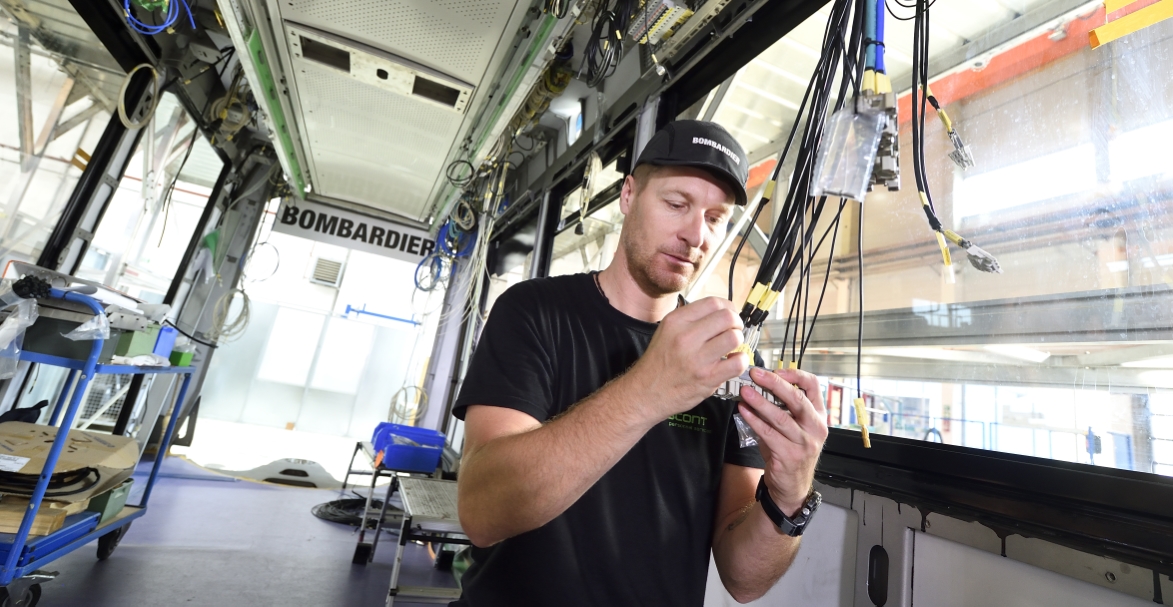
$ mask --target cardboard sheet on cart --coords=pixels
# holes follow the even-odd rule
[[[68,489],[86,487],[82,491],[69,495],[53,496],[51,500],[70,503],[87,500],[112,488],[132,475],[138,455],[138,445],[133,438],[76,430],[70,430],[53,474],[92,468],[99,474],[98,481],[87,488],[84,483],[92,483],[95,475],[91,474],[83,482]],[[39,475],[57,434],[55,427],[19,422],[0,423],[0,472],[14,472],[26,475]],[[0,474],[0,493],[3,493],[3,480]]]

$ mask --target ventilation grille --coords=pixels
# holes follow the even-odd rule
[[[312,276],[309,280],[314,283],[334,287],[339,286],[342,276],[344,265],[342,262],[321,258],[316,258]]]
[[[429,66],[467,81],[475,82],[481,79],[516,4],[515,0],[350,0],[343,2],[336,0],[288,0],[279,3],[282,18],[323,30],[342,33],[347,37],[405,57],[428,60]]]
[[[446,109],[463,112],[473,92],[471,85],[399,56],[307,26],[287,22],[289,48],[295,60],[295,65],[305,62],[324,67],[358,82],[396,94],[442,106]]]

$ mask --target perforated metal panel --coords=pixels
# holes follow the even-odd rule
[[[362,83],[341,72],[308,61],[295,59],[294,66],[298,83],[300,108],[306,131],[306,143],[311,160],[314,190],[324,195],[394,210],[409,216],[421,216],[433,183],[440,177],[443,162],[465,116],[459,113]]]
[[[474,105],[484,99],[491,74],[505,54],[497,45],[512,37],[530,3],[526,0],[267,0],[282,21],[272,23],[291,82],[290,91],[314,192],[326,197],[358,203],[422,219],[437,183],[442,180],[445,160],[471,123]],[[460,100],[443,108],[436,98],[430,101],[396,92],[388,77],[397,75],[390,67],[380,76],[384,82],[362,80],[364,73],[347,74],[344,56],[306,59],[298,39],[316,29],[319,42],[334,40],[352,49],[366,48],[369,55],[353,54],[350,65],[358,70],[368,58],[390,55],[418,65],[435,83],[458,82]]]
[[[328,0],[281,0],[280,5],[283,18],[340,35],[388,51],[469,82],[479,82],[517,2],[513,0],[370,0],[349,1]]]

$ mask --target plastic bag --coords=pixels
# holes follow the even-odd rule
[[[109,339],[110,334],[108,317],[104,314],[97,314],[92,318],[68,333],[62,334],[65,338],[76,341],[82,341],[100,339]]]
[[[0,287],[0,308],[6,308],[11,305],[19,303],[23,299],[12,290],[12,281],[6,279]]]
[[[758,445],[758,435],[739,413],[734,413],[733,417],[739,439],[739,447],[744,448]]]
[[[32,299],[22,299],[16,304],[15,308],[0,326],[0,379],[8,379],[15,375],[23,342],[24,331],[35,322],[38,316],[37,302]]]
[[[882,113],[858,112],[851,108],[843,108],[830,118],[819,152],[809,194],[814,197],[835,196],[862,201],[867,193],[882,132],[887,119]]]

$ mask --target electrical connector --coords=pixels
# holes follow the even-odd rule
[[[750,370],[748,370],[738,377],[729,380],[723,383],[716,391],[715,396],[724,400],[739,402],[744,400],[741,396],[740,392],[742,387],[748,387],[760,394],[768,401],[786,410],[786,405],[779,401],[773,394],[754,383],[750,376]]]
[[[993,255],[976,245],[971,241],[959,235],[951,230],[943,230],[944,236],[959,247],[965,250],[969,261],[975,268],[981,271],[991,273],[1003,273],[997,260]]]
[[[949,158],[962,169],[967,169],[976,165],[970,148],[961,139],[955,131],[949,131],[948,135],[955,149],[948,154]]]
[[[642,44],[657,44],[664,38],[671,35],[671,32],[694,13],[685,6],[679,6],[671,0],[647,0],[641,10],[633,16],[627,34],[632,40]]]
[[[861,92],[856,101],[857,111],[872,113],[881,113],[885,115],[886,121],[883,126],[869,186],[869,190],[878,185],[883,186],[889,191],[900,191],[899,134],[896,97],[892,92],[880,93]]]

